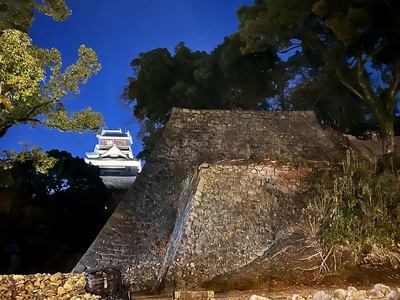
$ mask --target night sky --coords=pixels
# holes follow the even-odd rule
[[[72,14],[65,22],[58,22],[38,13],[30,32],[34,44],[46,48],[56,48],[61,52],[64,65],[69,65],[77,59],[77,51],[81,43],[94,49],[99,57],[102,69],[98,74],[89,79],[88,83],[80,86],[82,92],[77,95],[69,95],[65,104],[68,110],[80,110],[89,106],[95,111],[101,112],[109,129],[121,128],[129,130],[134,138],[134,155],[141,150],[141,143],[135,139],[138,128],[130,109],[120,99],[127,77],[133,75],[130,65],[131,60],[137,57],[140,52],[144,52],[157,48],[167,47],[172,54],[176,45],[182,41],[193,51],[202,50],[209,52],[222,43],[224,37],[237,31],[238,21],[235,11],[243,5],[252,5],[252,0],[131,0],[117,0],[112,2],[104,0],[74,0],[66,2],[72,10]],[[33,129],[28,125],[19,125],[10,129],[4,138],[0,139],[0,150],[22,150],[18,143],[30,141],[32,145],[39,146],[46,150],[55,148],[71,152],[73,156],[84,157],[84,152],[92,151],[96,141],[95,134],[63,133],[39,126]]]

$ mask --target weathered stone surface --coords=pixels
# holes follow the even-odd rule
[[[194,166],[224,160],[254,160],[292,158],[335,161],[343,157],[343,149],[346,145],[346,140],[328,131],[324,131],[318,123],[313,112],[247,112],[225,111],[202,111],[174,109],[163,136],[157,145],[143,170],[92,246],[78,264],[75,270],[96,269],[110,266],[127,269],[128,279],[140,289],[151,287],[160,280],[166,252],[174,230],[176,217],[179,211],[180,195],[185,194],[182,190],[182,185]],[[239,203],[248,197],[261,199],[275,187],[274,169],[259,171],[255,169],[249,170],[243,165],[248,172],[241,180],[231,181],[232,188],[241,183],[249,188],[246,193],[230,193],[233,203]],[[264,194],[254,194],[254,190],[247,185],[254,181]],[[233,229],[243,216],[230,222]],[[254,253],[241,249],[248,257]],[[217,197],[213,203],[226,200]],[[198,218],[198,212],[193,212],[192,218]],[[214,224],[210,223],[208,230],[212,232]],[[101,253],[101,258],[94,259],[94,255]],[[260,176],[267,177],[269,181],[260,180]],[[196,248],[197,253],[204,252],[204,249]],[[220,172],[228,172],[222,168]],[[254,176],[258,177],[258,181],[254,180]],[[224,218],[220,223],[226,223]]]
[[[397,293],[399,293],[399,288],[391,289],[387,286],[384,286],[388,288],[388,289],[385,288],[385,293],[382,293],[380,288],[381,284],[376,284],[373,289],[371,289],[368,293],[367,290],[359,289],[353,286],[349,286],[347,290],[343,289],[336,289],[333,293],[333,299],[361,300],[370,299],[376,299],[383,300],[396,299],[391,297]],[[332,298],[329,292],[323,291],[319,291],[314,293],[312,297],[313,300],[319,300],[330,299]],[[379,296],[376,295],[376,291],[382,294]]]
[[[295,300],[330,299],[339,299],[356,300],[355,295],[364,295],[365,299],[382,300],[399,300],[400,288],[392,288],[386,284],[384,289],[385,293],[381,293],[380,283],[375,285],[371,290],[358,289],[354,286],[350,286],[346,289],[333,289],[325,286],[321,291],[321,287],[293,286],[288,287],[268,286],[268,288],[255,291],[232,291],[228,293],[214,293],[214,291],[200,290],[179,290],[172,293],[165,293],[159,296],[134,293],[130,297],[126,295],[122,297],[118,296],[113,296],[102,298],[96,295],[86,293],[84,287],[85,283],[84,274],[64,274],[59,273],[55,274],[10,275],[0,275],[0,300],[9,300],[13,299],[24,300],[67,300],[116,299],[114,300],[131,299],[140,299],[167,300],[172,298],[174,300],[196,300],[200,299],[207,300],[242,300],[246,299],[253,300]],[[70,286],[71,290],[65,287]]]
[[[280,236],[285,236],[293,232],[304,205],[300,194],[306,187],[307,178],[312,171],[310,167],[296,168],[282,168],[276,164],[249,164],[241,165],[237,171],[232,172],[232,164],[216,164],[197,170],[186,184],[186,193],[181,194],[175,226],[164,261],[158,274],[157,283],[180,288],[188,288],[206,283],[218,276],[240,269],[262,256]],[[274,177],[274,185],[270,184],[270,177]]]
[[[249,299],[250,300],[271,300],[271,299],[264,297],[256,295],[251,295]]]
[[[320,249],[311,247],[304,233],[300,230],[302,202],[300,197],[307,175],[319,170],[319,166],[302,168],[296,165],[299,160],[336,162],[343,158],[348,145],[348,139],[321,127],[312,112],[251,112],[174,109],[163,135],[140,174],[97,238],[75,268],[78,271],[115,267],[124,271],[125,279],[135,291],[167,287],[219,286],[221,290],[259,286],[261,282],[269,282],[277,278],[285,278],[294,282],[302,278],[303,282],[309,282],[316,272],[305,272],[307,266],[320,264]]]
[[[319,291],[317,292],[313,295],[312,300],[331,300],[332,297],[327,293],[323,291]]]
[[[390,291],[390,287],[386,285],[379,283],[377,284],[375,284],[373,288],[376,291],[382,292],[384,294],[388,293]]]
[[[136,176],[101,176],[101,178],[104,184],[109,188],[123,189],[127,189],[132,185],[136,178]]]
[[[386,297],[390,300],[399,300],[400,298],[400,291],[397,287],[397,289],[390,290],[386,295]]]
[[[353,300],[362,300],[367,299],[367,294],[365,290],[355,290],[350,292],[349,291],[347,298],[351,298]]]
[[[347,294],[347,290],[343,289],[336,289],[333,294],[333,298],[341,300],[346,298]]]

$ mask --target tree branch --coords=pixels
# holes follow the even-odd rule
[[[0,127],[0,138],[4,136],[8,130],[10,128],[14,125],[24,122],[36,122],[40,124],[45,125],[44,122],[39,119],[36,119],[34,116],[36,115],[35,111],[40,108],[52,103],[45,101],[41,102],[34,106],[27,112],[22,116],[17,117],[19,116],[10,117],[5,120],[5,122],[0,122],[5,124]]]
[[[288,48],[287,48],[284,50],[280,50],[279,53],[285,54],[291,51],[292,50],[297,49],[295,48],[300,48],[303,46],[300,44],[294,44],[294,46],[292,46]]]
[[[389,93],[391,98],[393,99],[395,98],[399,88],[400,80],[400,70],[398,67],[395,73],[394,78],[394,79],[391,84],[389,88]]]
[[[372,94],[373,94],[371,90],[366,82],[364,78],[364,61],[366,61],[361,58],[361,55],[356,55],[357,64],[356,65],[356,74],[357,82],[361,88],[364,95],[363,99],[367,101],[375,111],[374,98]]]
[[[339,68],[335,68],[335,72],[338,79],[344,86],[352,92],[358,97],[363,100],[364,100],[364,98],[362,94],[346,80],[343,75],[340,69]]]

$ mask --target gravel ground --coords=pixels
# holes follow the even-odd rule
[[[0,300],[51,300],[55,299],[66,300],[87,300],[102,299],[101,297],[93,294],[86,293],[85,288],[85,279],[84,274],[67,274],[58,273],[54,274],[11,275],[0,275]],[[357,289],[351,286],[347,287],[326,287],[322,286],[314,287],[303,286],[291,287],[282,286],[272,291],[258,290],[236,291],[215,294],[215,300],[265,300],[269,299],[278,300],[354,300],[400,300],[400,290],[396,287],[392,287],[380,284],[375,284],[374,286],[361,288]],[[148,295],[132,293],[132,300],[170,300],[173,294],[153,295]]]
[[[0,275],[0,300],[51,300],[55,299],[59,300],[81,300],[100,299],[100,297],[95,295],[89,294],[85,292],[85,283],[84,274],[67,274],[57,273],[55,274],[45,274],[23,275]]]

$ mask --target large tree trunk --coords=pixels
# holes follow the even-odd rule
[[[394,153],[395,149],[394,130],[394,120],[393,118],[389,118],[385,120],[384,120],[381,125],[381,131],[382,139],[383,153],[386,154]]]

